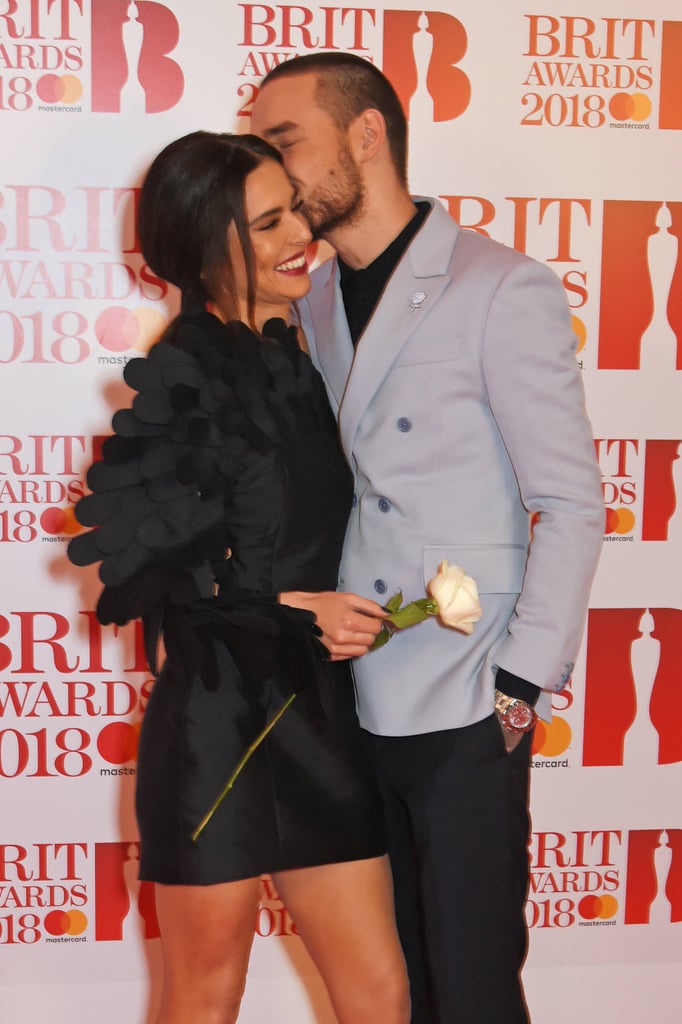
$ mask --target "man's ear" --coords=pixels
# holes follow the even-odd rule
[[[366,109],[353,123],[350,128],[351,144],[358,162],[366,162],[372,159],[386,143],[386,125],[382,114],[374,109]]]

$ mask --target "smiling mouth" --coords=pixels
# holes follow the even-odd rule
[[[296,257],[282,263],[274,268],[276,269],[274,270],[282,272],[303,270],[306,266],[306,256],[304,251],[303,253]]]

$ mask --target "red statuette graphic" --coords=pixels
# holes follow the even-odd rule
[[[667,541],[673,513],[679,515],[682,504],[682,493],[676,496],[675,479],[675,464],[680,457],[680,449],[682,442],[678,440],[647,440],[645,452],[645,485],[642,516],[642,541]]]
[[[159,931],[153,893],[153,886],[149,883],[138,881],[139,863],[139,842],[134,842],[95,843],[95,875],[96,901],[95,936],[98,941],[121,941],[128,930],[140,932],[146,939],[158,937]]]
[[[604,201],[598,364],[599,369],[640,369],[652,364],[671,370],[682,368],[682,202]]]
[[[591,609],[588,616],[583,764],[588,766],[627,765],[631,763],[641,768],[682,762],[682,689],[679,685],[679,667],[682,656],[682,610],[667,608],[628,608],[624,609]]]
[[[625,924],[664,925],[682,921],[682,829],[630,830],[628,841],[627,874],[625,901]]]
[[[384,44],[382,69],[394,86],[408,117],[427,115],[432,122],[450,121],[460,116],[468,107],[471,96],[471,86],[468,75],[458,66],[467,52],[467,33],[461,22],[451,14],[429,11],[403,11],[387,10],[384,14]]]
[[[176,106],[184,92],[184,77],[181,68],[171,56],[179,41],[179,28],[176,16],[167,5],[149,0],[92,0],[92,108],[94,112],[141,113],[156,113]]]
[[[661,70],[659,113],[659,128],[682,130],[682,22],[664,21],[662,27]]]

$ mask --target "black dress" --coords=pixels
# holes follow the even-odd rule
[[[262,340],[240,323],[223,324],[209,313],[178,318],[146,358],[129,362],[125,380],[139,392],[131,408],[114,416],[115,433],[87,477],[93,493],[76,506],[80,523],[97,528],[72,540],[68,555],[78,565],[101,561],[100,575],[105,585],[97,607],[100,621],[120,623],[142,616],[151,666],[161,632],[167,656],[145,711],[140,742],[136,801],[141,840],[141,878],[167,884],[212,884],[288,869],[377,856],[385,852],[380,800],[369,768],[357,719],[348,662],[328,662],[311,615],[276,603],[278,592],[334,590],[352,488],[321,379],[282,321],[269,321]],[[292,693],[297,696],[251,758],[195,842],[191,836],[244,753]]]

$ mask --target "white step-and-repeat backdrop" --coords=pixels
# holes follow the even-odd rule
[[[138,628],[101,628],[93,616],[97,577],[69,568],[64,544],[77,529],[72,510],[115,408],[128,399],[120,372],[128,359],[145,352],[177,308],[177,297],[145,267],[135,240],[136,189],[150,160],[166,142],[196,128],[245,131],[261,75],[282,59],[317,50],[346,49],[375,61],[391,78],[411,116],[411,189],[437,196],[461,223],[545,260],[563,280],[581,345],[579,353],[602,473],[606,516],[603,556],[593,592],[584,647],[570,688],[555,700],[555,719],[536,738],[533,773],[532,885],[528,907],[531,947],[526,974],[529,1003],[537,1023],[678,1022],[682,992],[682,13],[681,0],[444,0],[423,11],[406,0],[388,0],[388,6],[218,0],[0,0],[0,793],[0,978],[3,1023],[149,1024],[158,998],[160,955],[152,892],[137,883],[138,842],[132,807],[137,732],[151,683]],[[243,1021],[331,1024],[325,996],[271,883],[265,879]]]

